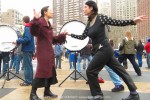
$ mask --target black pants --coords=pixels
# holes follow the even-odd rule
[[[113,55],[113,51],[110,45],[108,45],[108,46],[100,48],[97,52],[93,57],[93,58],[88,67],[86,71],[87,76],[91,92],[92,96],[100,95],[102,94],[100,86],[98,80],[98,75],[99,73],[105,65],[109,66],[110,68],[120,76],[127,85],[130,91],[135,91],[137,89],[133,81],[130,76],[119,62]]]
[[[124,61],[123,59],[123,66],[127,66],[128,65],[127,60],[126,58]]]
[[[138,65],[135,60],[135,55],[133,54],[121,54],[118,59],[120,63],[121,63],[128,58],[132,65],[133,65],[135,72],[139,75],[141,75],[141,71]]]

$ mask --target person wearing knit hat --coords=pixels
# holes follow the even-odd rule
[[[150,37],[149,39],[148,37],[147,42],[144,46],[144,48],[146,52],[146,58],[148,67],[145,67],[149,69],[150,69]]]
[[[106,34],[105,30],[105,26],[108,25],[120,26],[135,25],[138,23],[148,19],[148,17],[144,15],[137,17],[132,20],[118,20],[114,19],[102,14],[98,14],[98,8],[96,2],[92,1],[93,0],[88,0],[85,4],[83,8],[83,11],[84,15],[88,16],[88,20],[87,25],[82,35],[71,34],[67,33],[67,35],[77,39],[83,40],[84,39],[87,37],[90,37],[92,41],[93,50],[92,48],[92,50],[93,58],[87,68],[86,72],[92,97],[91,97],[86,100],[104,100],[104,97],[99,84],[98,80],[97,80],[99,72],[102,70],[105,65],[109,66],[110,68],[120,76],[127,85],[130,91],[130,95],[126,98],[121,100],[140,100],[140,98],[137,92],[136,91],[137,88],[134,83],[130,76],[120,63],[117,60],[113,55],[113,50],[109,42],[109,40]]]

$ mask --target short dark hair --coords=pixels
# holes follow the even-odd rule
[[[44,17],[44,12],[48,10],[49,6],[46,6],[42,8],[41,11],[41,17]]]
[[[30,17],[29,16],[25,16],[24,15],[23,20],[25,23],[29,23],[30,21]]]
[[[88,6],[93,8],[93,11],[96,15],[98,12],[98,8],[96,2],[92,1],[93,0],[88,0],[85,4],[85,5],[89,5]]]

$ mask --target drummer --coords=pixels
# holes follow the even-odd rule
[[[23,53],[23,63],[24,73],[25,81],[19,85],[24,86],[28,86],[32,84],[33,78],[33,68],[32,61],[32,57],[35,51],[34,38],[31,34],[30,31],[30,26],[29,21],[30,23],[30,17],[28,16],[24,16],[23,19],[23,25],[25,26],[24,28],[24,32],[23,36],[19,38],[16,42],[16,44],[22,44],[22,49],[21,49]]]

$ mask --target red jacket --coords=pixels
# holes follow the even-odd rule
[[[52,28],[50,22],[48,23],[49,25],[48,27],[46,20],[42,17],[38,19],[33,19],[30,24],[31,24],[30,28],[31,34],[37,37],[37,45],[36,49],[37,63],[38,65],[37,66],[36,75],[35,73],[35,78],[50,78],[54,76],[52,75],[56,75],[55,64],[54,55],[54,51],[52,45],[57,43],[61,43],[60,44],[65,42],[66,36],[61,34],[62,35],[54,36],[53,37],[53,33]]]
[[[144,49],[145,49],[147,53],[150,53],[150,43],[149,41],[146,45],[145,43]]]

